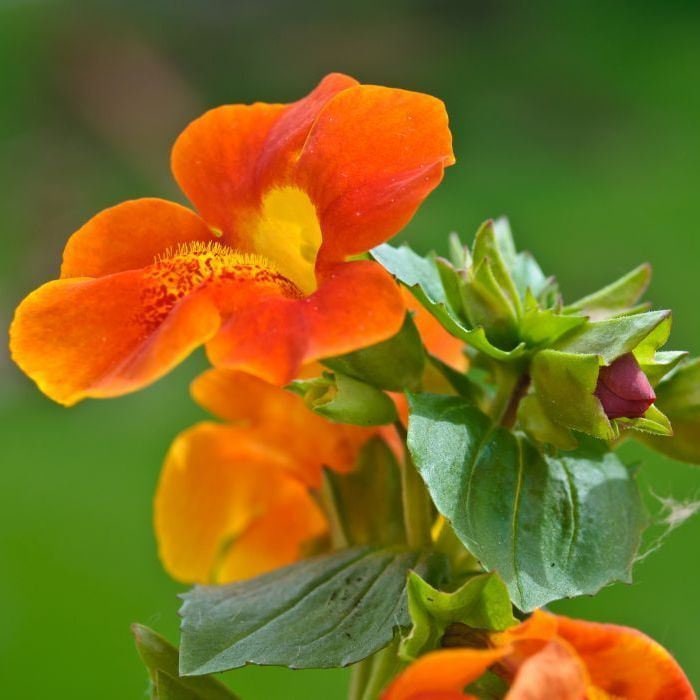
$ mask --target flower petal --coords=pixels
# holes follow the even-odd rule
[[[271,445],[285,451],[289,458],[288,468],[296,478],[311,486],[319,486],[324,466],[340,472],[346,472],[353,468],[357,456],[362,446],[375,431],[371,429],[334,423],[309,410],[299,396],[246,373],[214,368],[203,373],[192,382],[191,392],[197,403],[216,416],[232,423],[245,424],[255,429]]]
[[[394,235],[409,221],[420,204],[442,179],[444,168],[454,163],[448,120],[444,104],[439,100],[426,94],[370,85],[360,85],[342,91],[333,97],[319,114],[309,134],[298,162],[296,176],[297,186],[308,192],[318,211],[324,236],[320,261],[340,260],[349,255],[364,252]]]
[[[85,397],[103,397],[120,395],[143,387],[164,374],[217,332],[222,318],[269,298],[298,296],[298,291],[289,281],[254,258],[240,255],[222,246],[196,243],[182,248],[170,257],[161,259],[146,267],[97,278],[71,278],[48,283],[28,296],[19,306],[11,330],[11,349],[17,364],[54,400],[69,405]]]
[[[302,363],[349,352],[380,342],[395,334],[401,326],[405,312],[400,291],[393,279],[376,263],[369,261],[336,264],[327,269],[316,292],[303,299],[273,298],[240,310],[229,318],[219,334],[207,344],[208,357],[215,366],[242,370],[274,384],[284,385],[297,376]]]
[[[218,583],[254,576],[295,561],[304,542],[324,534],[327,526],[324,517],[304,486],[288,475],[286,468],[288,457],[245,428],[202,423],[186,431],[176,438],[166,458],[155,498],[155,526],[160,556],[166,569],[173,577],[185,582]]]
[[[621,626],[576,620],[556,615],[558,635],[574,647],[587,668],[594,686],[616,697],[633,698],[637,700],[692,700],[696,697],[690,684],[682,669],[668,651],[652,639],[637,630]]]
[[[585,667],[574,651],[568,644],[555,640],[547,643],[536,653],[528,657],[517,670],[515,678],[505,700],[550,700],[554,697],[558,700],[581,700],[586,696],[587,676]]]
[[[104,210],[95,216],[70,237],[64,250],[61,277],[98,277],[128,270],[138,269],[151,264],[169,249],[186,243],[214,241],[215,237],[203,220],[190,210],[176,203],[154,198],[145,198],[125,202]]]
[[[49,397],[62,404],[71,405],[86,397],[105,397],[123,394],[145,386],[163,375],[216,332],[220,321],[218,312],[206,295],[196,294],[184,299],[153,329],[144,314],[143,295],[149,284],[140,269],[99,278],[77,278],[49,282],[28,296],[18,307],[10,331],[10,345],[13,358],[20,367]]]
[[[260,204],[261,194],[275,183],[282,185],[289,165],[304,142],[313,121],[319,111],[335,93],[357,84],[351,77],[331,73],[308,96],[290,105],[257,103],[252,105],[230,105],[213,109],[191,123],[178,138],[173,148],[171,160],[172,169],[178,184],[208,222],[223,232],[227,243],[243,250],[251,250],[246,237],[255,228],[251,221]]]
[[[405,308],[399,287],[390,275],[377,263],[370,261],[356,261],[331,266],[325,270],[317,292],[301,301],[305,307],[305,319],[308,332],[308,346],[304,358],[305,362],[346,353],[384,341],[398,332],[404,320]]]
[[[509,653],[507,648],[486,650],[468,649],[441,650],[426,654],[414,662],[393,681],[382,696],[382,700],[430,700],[434,698],[457,699],[470,697],[462,692],[468,684],[477,679],[493,664]]]

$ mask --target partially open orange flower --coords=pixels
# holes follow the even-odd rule
[[[428,193],[441,181],[444,168],[454,162],[444,103],[428,95],[359,83],[350,77],[331,73],[305,98],[293,104],[232,105],[213,109],[189,125],[175,143],[171,159],[175,178],[201,214],[160,199],[133,200],[101,212],[73,235],[65,248],[60,279],[42,286],[20,303],[11,330],[11,351],[16,362],[48,396],[67,406],[86,397],[109,397],[133,391],[157,379],[203,343],[214,365],[242,369],[280,385],[293,377],[303,361],[344,353],[383,340],[398,331],[403,318],[403,303],[395,283],[379,265],[368,260],[347,261],[392,236],[406,224]]]
[[[220,583],[257,575],[297,560],[303,554],[304,544],[326,533],[326,519],[308,490],[319,485],[324,465],[342,473],[352,468],[360,448],[375,431],[365,428],[335,424],[308,410],[300,397],[242,372],[215,369],[206,372],[193,382],[192,393],[197,402],[227,423],[202,422],[177,436],[166,457],[155,499],[155,527],[161,560],[170,575],[185,582]]]
[[[502,633],[492,635],[490,648],[454,648],[431,652],[420,658],[395,679],[383,695],[383,700],[460,700],[477,698],[465,689],[490,669],[510,684],[505,700],[693,700],[695,695],[689,682],[682,670],[667,650],[639,631],[626,627],[577,620],[537,611],[527,621]]]

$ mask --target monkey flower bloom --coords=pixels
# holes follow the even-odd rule
[[[323,535],[327,529],[326,519],[309,492],[309,487],[319,487],[324,465],[342,473],[351,470],[361,446],[377,431],[355,426],[335,424],[307,409],[300,397],[242,372],[214,369],[199,376],[192,384],[192,393],[197,402],[226,423],[202,422],[178,435],[166,457],[155,499],[155,527],[161,560],[169,574],[184,582],[221,583],[253,576],[298,560],[306,542]]]
[[[649,409],[656,399],[655,393],[649,381],[631,352],[618,358],[608,366],[601,367],[595,394],[601,402],[608,418],[639,418]]]
[[[293,104],[230,105],[209,111],[189,125],[173,145],[172,168],[176,180],[200,213],[160,199],[132,200],[101,212],[75,233],[66,244],[60,278],[41,287],[20,303],[11,330],[11,351],[15,360],[49,397],[68,406],[86,397],[111,397],[141,388],[164,374],[202,343],[214,365],[243,370],[280,385],[291,379],[304,361],[345,353],[383,340],[398,331],[403,319],[403,305],[397,285],[379,265],[367,260],[348,260],[393,236],[405,225],[454,160],[444,103],[425,94],[358,83],[350,77],[331,73],[305,98]]]
[[[432,652],[422,656],[393,681],[383,696],[383,700],[455,700],[476,699],[467,688],[489,669],[509,685],[505,700],[602,700],[616,698],[628,700],[693,700],[695,695],[683,671],[669,653],[655,641],[638,631],[627,627],[582,621],[537,611],[528,620],[502,633],[491,635],[489,648],[451,648]]]

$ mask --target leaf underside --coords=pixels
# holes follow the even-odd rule
[[[405,590],[408,571],[415,570],[425,577],[439,566],[436,556],[399,547],[380,549],[360,547],[306,560],[251,580],[220,586],[199,586],[183,596],[180,671],[183,675],[199,675],[237,668],[247,664],[278,665],[294,668],[324,668],[350,665],[368,656],[390,643],[396,628],[409,625]]]

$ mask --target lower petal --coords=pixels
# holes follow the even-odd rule
[[[194,294],[181,300],[156,327],[144,314],[143,294],[149,284],[140,269],[97,278],[76,278],[49,282],[28,296],[18,307],[10,331],[10,345],[13,358],[21,368],[49,397],[62,404],[71,405],[86,397],[106,397],[124,394],[150,384],[184,359],[191,351],[211,337],[219,327],[219,313],[206,295]]]
[[[431,652],[414,662],[393,681],[382,696],[382,700],[426,700],[434,698],[469,698],[469,696],[463,693],[464,688],[484,674],[487,669],[502,658],[508,653],[507,649],[478,650],[474,649],[458,649]]]
[[[205,372],[194,380],[191,386],[192,396],[202,407],[218,417],[230,422],[251,426],[270,444],[284,451],[291,458],[289,467],[295,477],[310,486],[319,486],[323,468],[327,467],[339,472],[346,472],[353,468],[360,449],[375,431],[368,428],[334,423],[313,412],[306,407],[301,397],[244,372],[221,369],[213,369]]]
[[[557,616],[558,635],[573,646],[585,664],[595,687],[616,697],[626,697],[638,700],[693,700],[695,694],[682,669],[666,649],[649,637],[637,630],[621,626],[577,620]]]
[[[349,352],[380,342],[397,333],[403,322],[405,310],[399,287],[387,272],[376,263],[367,260],[337,264],[324,270],[317,292],[302,299],[271,298],[234,312],[214,339],[207,344],[208,356],[214,366],[242,370],[274,384],[284,385],[297,376],[303,363]]]
[[[155,527],[160,556],[167,571],[176,579],[191,583],[219,583],[254,576],[295,561],[299,557],[302,543],[326,533],[326,523],[324,517],[304,486],[288,475],[287,467],[288,457],[284,452],[270,446],[246,428],[202,423],[186,431],[176,438],[166,458],[155,498]]]
[[[580,700],[586,696],[588,681],[585,667],[574,651],[567,644],[556,640],[547,643],[541,650],[526,659],[518,669],[515,678],[507,695],[507,700],[549,700],[553,698],[560,700]]]
[[[405,314],[405,308],[400,289],[391,276],[377,263],[369,261],[356,261],[332,266],[325,270],[318,291],[303,301],[309,342],[305,356],[306,361],[339,355],[378,343],[394,335],[400,330]]]

